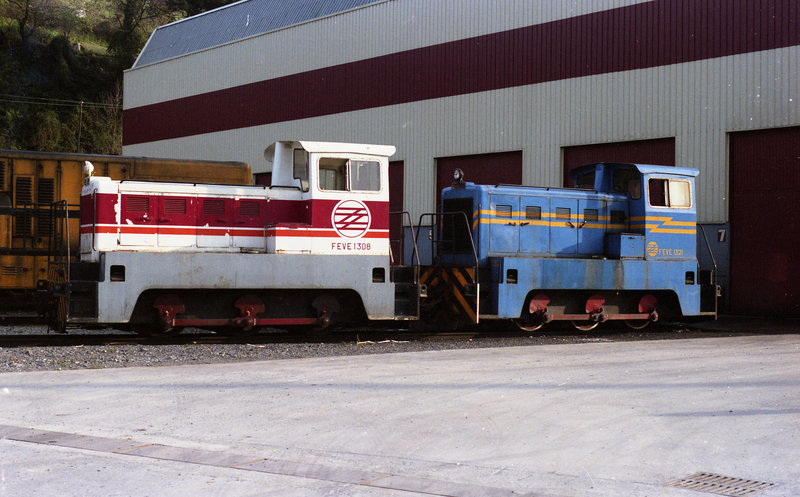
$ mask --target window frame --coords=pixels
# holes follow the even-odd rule
[[[313,159],[313,166],[315,177],[315,190],[322,193],[348,193],[372,195],[377,195],[384,191],[386,187],[382,162],[379,158],[348,155],[344,156],[335,154],[322,154],[316,155]],[[326,160],[337,161],[344,161],[344,189],[339,189],[323,188],[321,163]],[[377,189],[373,190],[353,189],[353,171],[357,164],[366,164],[368,163],[375,164],[376,168]]]
[[[685,178],[676,178],[664,176],[647,176],[647,202],[650,207],[655,208],[679,210],[688,210],[694,208],[693,188],[692,181]],[[676,206],[672,205],[670,194],[671,184],[686,184],[688,191],[688,205],[682,205]],[[663,181],[665,186],[664,197],[664,201],[665,205],[654,205],[651,193],[651,182],[655,180]]]
[[[292,151],[292,171],[293,179],[300,181],[300,188],[302,192],[309,192],[309,153],[305,149],[299,148],[294,148]],[[304,163],[302,162],[298,162],[298,155],[305,159]],[[298,171],[299,168],[303,168],[302,170]],[[297,174],[299,173],[305,173],[303,174]]]

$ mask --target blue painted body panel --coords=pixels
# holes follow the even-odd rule
[[[576,169],[573,176],[586,175],[581,185],[590,184],[595,189],[573,189],[461,183],[443,191],[442,212],[457,206],[471,220],[479,266],[489,275],[480,282],[486,296],[482,301],[480,313],[505,318],[519,317],[529,295],[539,290],[556,291],[626,291],[644,293],[675,294],[682,315],[700,314],[700,285],[696,284],[698,268],[696,253],[696,204],[693,193],[696,169],[628,164],[596,164]],[[474,265],[472,253],[442,254],[437,255],[436,263],[443,265]],[[472,212],[465,212],[470,204]]]
[[[700,311],[700,285],[685,285],[685,273],[698,270],[695,261],[665,261],[537,258],[519,257],[507,257],[498,260],[503,262],[495,265],[503,276],[510,269],[517,269],[517,282],[513,284],[506,282],[486,282],[493,290],[489,292],[491,300],[482,302],[486,311],[494,311],[499,318],[515,318],[519,316],[529,292],[534,289],[559,290],[572,290],[611,291],[617,290],[651,292],[672,291],[677,296],[683,315],[697,315]]]

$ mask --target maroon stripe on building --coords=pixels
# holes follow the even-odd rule
[[[387,55],[130,109],[124,111],[123,145],[128,145],[424,100],[607,73],[647,68],[791,46],[800,45],[800,2],[795,0],[656,0],[639,4]]]

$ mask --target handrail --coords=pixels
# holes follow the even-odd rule
[[[412,235],[411,239],[413,248],[412,265],[415,258],[417,262],[416,265],[417,270],[419,270],[420,264],[418,252],[417,240],[412,231]],[[410,227],[413,227],[412,219],[409,211],[394,211],[389,213],[390,216],[399,214],[406,217]],[[391,248],[391,239],[390,241],[390,261],[394,264],[393,256]],[[405,225],[403,225],[403,234],[400,240],[402,244],[406,236],[404,236],[405,230],[404,231]],[[401,263],[402,266],[402,260]]]
[[[468,233],[471,247],[475,270],[474,273],[474,277],[475,283],[478,283],[478,271],[479,261],[472,232],[467,214],[462,211],[448,211],[444,212],[424,213],[420,216],[415,237],[417,239],[419,235],[419,231],[422,226],[423,219],[430,216],[432,220],[431,230],[435,229],[436,225],[435,221],[437,218],[442,219],[446,216],[455,216],[463,220],[466,231]],[[434,244],[443,242],[445,240],[438,240],[435,235],[431,239],[432,257],[434,254]]]
[[[713,266],[716,278],[716,272],[718,268],[715,258],[703,226],[699,224],[697,226],[699,227],[703,236],[706,246],[709,255],[712,261]]]

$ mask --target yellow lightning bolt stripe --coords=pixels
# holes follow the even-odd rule
[[[561,223],[565,223],[566,219],[559,219],[556,213],[541,212],[541,219],[533,220],[525,219],[525,212],[520,211],[514,212],[509,216],[507,211],[502,211],[503,217],[497,210],[475,210],[474,217],[473,230],[481,223],[490,224],[505,224],[511,222],[525,222],[532,226],[542,226],[561,227]],[[630,224],[632,229],[646,229],[653,233],[680,234],[696,234],[696,221],[676,221],[669,217],[642,216],[630,218],[634,223]],[[623,224],[604,225],[597,223],[587,223],[581,228],[600,229],[623,229],[627,226]],[[611,216],[598,216],[598,221],[611,221]],[[578,222],[583,222],[584,216],[577,213],[572,215],[576,218]]]
[[[631,219],[633,221],[640,221],[631,225],[632,228],[643,228],[648,230],[653,233],[680,234],[696,234],[696,221],[676,221],[669,217],[643,216],[645,217],[638,216]]]

